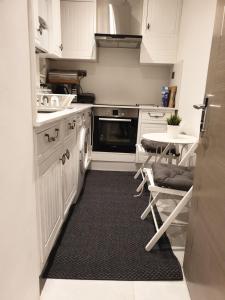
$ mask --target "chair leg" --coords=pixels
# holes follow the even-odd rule
[[[140,192],[143,188],[145,184],[147,181],[147,176],[145,176],[140,184],[136,190],[138,192]]]
[[[159,194],[158,192],[153,199],[151,199],[152,195],[150,192],[150,199],[149,204],[143,213],[142,212],[141,218],[142,220],[146,219],[146,218],[150,212],[153,206],[154,206],[158,199],[157,198]]]
[[[150,160],[152,156],[150,154],[144,163],[143,163],[134,176],[134,179],[137,179],[141,173],[143,169],[149,161]]]
[[[167,219],[155,234],[146,246],[145,249],[146,251],[150,251],[158,241],[168,228],[177,216],[186,205],[189,201],[191,199],[192,191],[193,188],[191,188],[182,199],[177,206],[170,215]]]

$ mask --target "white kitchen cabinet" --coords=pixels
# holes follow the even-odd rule
[[[36,30],[38,31],[39,37],[39,44],[38,46],[42,51],[47,52],[49,51],[49,0],[38,0],[38,19],[40,16],[45,23],[46,23],[47,27],[48,28],[43,28],[43,27],[41,24],[40,18],[38,21],[38,27]]]
[[[90,60],[96,60],[96,51],[95,38],[94,36],[96,28],[96,1],[72,1],[66,0],[68,1],[61,1],[61,18],[62,36],[63,52],[62,54],[63,58],[79,59]]]
[[[39,165],[38,184],[38,198],[40,231],[41,253],[41,265],[44,265],[56,239],[58,233],[63,221],[62,204],[62,163],[60,159],[61,157],[61,151],[58,150],[54,153],[47,159]]]
[[[151,63],[172,64],[176,63],[177,56],[178,40],[182,7],[182,0],[144,0],[143,5],[142,33],[143,37],[142,46],[141,44],[140,61],[142,63]]]
[[[60,0],[50,0],[49,5],[49,53],[54,56],[61,57],[62,55],[62,49],[61,30],[61,19],[60,4]]]
[[[38,10],[38,0],[33,0],[32,3],[32,12],[33,20],[34,30],[35,46],[40,46],[40,34],[38,30],[39,29],[39,25]]]
[[[78,156],[77,145],[76,136],[74,135],[65,145],[65,149],[64,153],[66,158],[65,163],[63,166],[62,172],[63,184],[63,210],[64,216],[66,215],[77,192],[78,174],[77,170],[78,160]]]
[[[42,271],[51,250],[60,231],[61,226],[67,215],[72,203],[78,192],[78,178],[79,156],[78,131],[79,121],[84,113],[86,116],[86,120],[88,120],[88,111],[85,112],[72,114],[59,120],[38,127],[35,131],[35,147],[37,174],[37,190],[38,216],[40,243],[40,251],[41,255],[40,264],[40,271]]]
[[[137,140],[137,144],[140,144],[143,134],[150,133],[162,133],[167,131],[167,118],[169,118],[175,111],[175,109],[167,108],[161,108],[157,109],[141,109],[139,113],[138,135]],[[143,162],[146,160],[147,156],[146,154],[137,150],[136,155],[136,162],[139,163]]]

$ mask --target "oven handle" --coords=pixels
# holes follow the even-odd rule
[[[132,120],[130,119],[125,119],[111,118],[99,118],[100,121],[106,121],[121,122],[132,122]]]

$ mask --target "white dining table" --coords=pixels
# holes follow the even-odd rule
[[[161,162],[162,159],[166,154],[169,150],[171,145],[179,145],[183,147],[190,145],[189,149],[187,151],[181,161],[182,161],[187,157],[194,147],[196,147],[196,146],[198,142],[198,138],[194,136],[183,134],[179,134],[175,137],[172,137],[167,134],[169,133],[145,133],[147,134],[143,134],[142,138],[150,141],[167,144],[167,145],[160,155],[157,160],[157,162]],[[179,165],[181,163],[180,161]]]

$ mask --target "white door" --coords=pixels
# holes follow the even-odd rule
[[[95,40],[94,36],[96,25],[95,27],[96,19],[96,1],[61,1],[61,13],[62,33],[63,55],[64,58],[83,59],[95,59],[96,53]]]
[[[182,5],[182,0],[144,0],[143,14],[142,31],[143,37],[143,41],[141,49],[141,63],[175,63],[177,54],[178,38]]]
[[[42,266],[43,266],[51,250],[56,238],[62,223],[63,218],[62,209],[62,164],[60,159],[61,157],[61,152],[57,151],[49,158],[45,161],[39,166],[38,191],[38,199],[40,227],[41,249],[42,263],[41,261]]]
[[[62,179],[63,177],[63,207],[64,215],[66,215],[75,196],[77,191],[78,179],[77,177],[78,175],[77,169],[78,157],[77,149],[76,136],[73,136],[66,144],[64,153],[65,155],[65,162],[63,166]]]
[[[218,0],[217,5],[216,14],[208,72],[206,88],[206,110],[205,119],[201,127],[201,137],[197,152],[197,158],[196,162],[194,184],[188,230],[184,261],[184,272],[189,290],[190,294],[192,300],[225,300],[225,196],[224,198],[225,190],[225,142],[225,123],[224,119],[225,111],[225,86],[224,82],[225,72],[225,0]],[[198,101],[202,104],[202,98]]]
[[[62,55],[62,50],[61,31],[61,21],[60,4],[60,0],[51,0],[49,8],[50,12],[49,16],[50,24],[49,23],[50,28],[49,37],[50,37],[49,50],[50,53],[59,57],[63,56]]]

